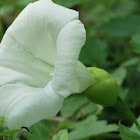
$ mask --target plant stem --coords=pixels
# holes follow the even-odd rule
[[[128,118],[131,122],[135,123],[136,126],[139,131],[140,131],[140,126],[136,118],[135,117],[135,116],[132,112],[128,106],[121,98],[122,97],[118,97],[117,101],[114,107],[120,112],[127,117],[127,120]]]

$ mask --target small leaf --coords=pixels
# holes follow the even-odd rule
[[[75,140],[82,139],[90,137],[92,137],[102,134],[111,132],[116,131],[117,131],[117,125],[113,124],[109,124],[109,126],[106,121],[101,121],[97,120],[97,117],[93,115],[90,116],[85,120],[75,123],[72,123],[74,124],[70,127],[76,130],[73,130],[73,131],[69,133],[69,140]]]
[[[136,133],[132,131],[131,130],[120,123],[119,124],[119,129],[118,130],[120,131],[120,135],[123,139],[121,140],[140,140],[140,135],[139,135]]]
[[[130,129],[132,131],[138,134],[139,136],[140,134],[140,132],[137,128],[135,124],[134,123]],[[137,120],[140,125],[140,116]]]
[[[65,99],[63,106],[61,110],[61,116],[65,117],[73,115],[77,110],[78,112],[78,109],[81,109],[79,108],[88,102],[88,100],[85,96],[81,95],[72,95],[70,96],[69,97]]]
[[[70,123],[72,124],[69,126],[69,129],[76,129],[81,127],[89,123],[90,121],[92,123],[96,121],[97,120],[97,116],[93,115],[88,116],[86,119],[85,119],[81,121],[77,122]]]
[[[98,105],[94,103],[90,102],[88,104],[81,108],[79,112],[78,113],[78,114],[82,114],[82,118],[84,116],[92,113],[93,114],[99,114],[97,113],[101,112],[102,108]]]
[[[56,128],[56,124],[54,124],[52,122],[45,120],[43,120],[33,125],[29,128],[32,133],[26,132],[28,131],[24,132],[23,136],[26,137],[26,140],[45,140],[49,138],[47,137],[51,134],[49,133],[52,133],[52,126],[54,130],[53,124],[54,126],[55,125]]]
[[[127,74],[127,72],[125,68],[121,67],[117,69],[111,74],[113,78],[115,78],[118,84],[121,85],[122,85],[123,82]]]
[[[68,140],[68,132],[65,128],[64,130],[60,130],[55,136],[53,136],[52,140]]]

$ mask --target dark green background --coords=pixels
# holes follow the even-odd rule
[[[129,106],[137,118],[140,113],[140,0],[53,0],[57,3],[63,6],[74,9],[80,12],[80,20],[84,23],[87,33],[87,39],[86,44],[83,48],[80,55],[79,60],[87,66],[93,66],[101,68],[109,72],[118,82],[121,87],[120,95]],[[82,95],[73,95],[67,98],[61,111],[57,117],[39,122],[30,128],[34,132],[32,135],[27,132],[23,134],[17,139],[24,140],[49,140],[60,130],[62,130],[59,134],[52,138],[54,140],[67,140],[68,136],[70,140],[75,140],[79,139],[86,140],[120,140],[121,138],[117,129],[119,120],[123,119],[121,113],[119,113],[112,107],[105,108],[101,106],[89,102],[87,98],[81,94]],[[13,21],[20,12],[28,3],[33,2],[33,0],[0,0],[0,41],[2,38],[4,33],[8,27]],[[123,124],[129,126],[132,124],[127,121],[123,121]],[[127,140],[125,137],[123,140]],[[69,134],[67,135],[67,130]]]

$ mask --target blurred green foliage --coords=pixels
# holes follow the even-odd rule
[[[124,140],[139,140],[140,138],[140,131],[138,131],[138,128],[137,130],[136,125],[131,126],[133,127],[128,128],[123,125],[120,123],[119,122],[119,127],[120,135],[123,139]],[[140,124],[140,117],[137,119]]]
[[[80,12],[80,20],[84,23],[87,33],[87,40],[85,45],[82,49],[79,59],[87,66],[93,66],[98,67],[104,69],[112,74],[112,75],[118,82],[121,87],[120,95],[127,103],[136,116],[137,118],[140,113],[140,7],[140,0],[54,0],[54,2],[63,6],[74,9]],[[128,128],[120,124],[118,126],[118,121],[122,119],[121,113],[118,113],[113,107],[104,108],[101,106],[91,103],[86,97],[81,94],[77,95],[73,95],[69,97],[65,100],[64,105],[57,117],[41,121],[31,127],[30,129],[33,133],[32,135],[28,132],[21,133],[19,137],[13,139],[18,140],[68,140],[79,140],[77,139],[86,140],[121,140],[121,136],[123,140],[130,140],[140,139],[139,133],[134,126],[132,128]],[[29,3],[36,0],[0,0],[0,40],[1,40],[6,30],[23,8]],[[122,122],[128,126],[132,124],[126,122]],[[117,129],[119,126],[120,136]],[[12,139],[9,137],[5,137],[9,140]],[[4,131],[0,129],[0,133]]]

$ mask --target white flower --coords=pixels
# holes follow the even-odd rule
[[[54,117],[62,107],[63,101],[66,97],[73,93],[80,93],[83,91],[93,83],[92,77],[91,76],[84,65],[78,61],[79,54],[81,49],[85,42],[86,34],[83,24],[79,21],[79,17],[78,12],[63,7],[55,4],[50,0],[42,0],[29,4],[19,15],[8,29],[5,34],[0,45],[0,116],[5,116],[6,120],[5,126],[6,126],[10,129],[18,129],[22,126],[28,127],[37,122],[45,118]]]

